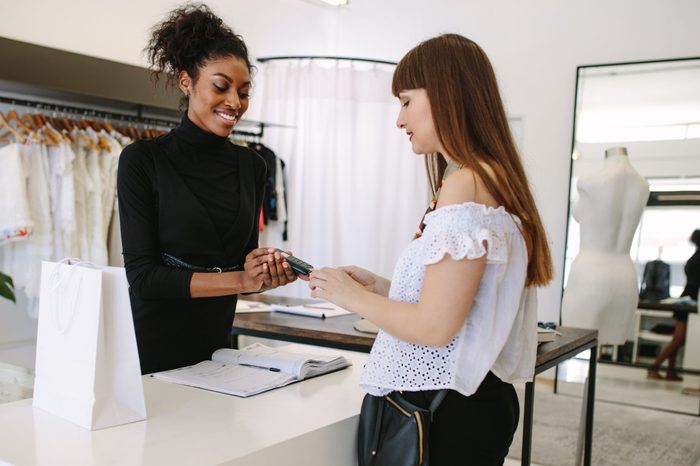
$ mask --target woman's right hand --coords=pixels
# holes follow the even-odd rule
[[[255,291],[264,291],[288,284],[296,280],[297,276],[289,265],[275,248],[257,248],[250,252],[246,257],[244,269],[249,278],[253,280],[263,279],[263,284]]]
[[[337,268],[345,272],[353,279],[367,290],[371,292],[385,296],[387,296],[389,291],[390,281],[387,279],[365,269],[355,266],[342,266]]]

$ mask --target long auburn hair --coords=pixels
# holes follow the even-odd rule
[[[512,137],[492,66],[484,51],[474,42],[458,34],[446,34],[424,41],[408,52],[399,63],[393,75],[392,92],[396,96],[403,90],[423,88],[427,93],[438,138],[451,159],[476,173],[499,204],[521,220],[521,229],[528,251],[528,261],[526,285],[544,286],[551,281],[553,274],[551,256],[544,229],[531,192],[526,175]],[[447,164],[442,154],[426,154],[429,181],[433,192],[439,186]],[[481,164],[486,164],[494,172],[492,177]]]

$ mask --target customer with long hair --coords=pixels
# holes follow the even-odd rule
[[[399,63],[394,74],[392,87],[401,104],[397,125],[406,132],[415,154],[428,154],[429,176],[435,197],[422,222],[420,231],[400,256],[391,281],[359,267],[322,268],[310,273],[311,296],[325,299],[364,316],[381,328],[360,381],[372,395],[381,396],[398,390],[413,403],[427,407],[437,390],[450,389],[434,416],[430,434],[430,465],[477,464],[481,466],[503,464],[519,420],[519,406],[513,383],[533,380],[537,343],[536,286],[544,286],[552,279],[552,265],[546,237],[524,170],[513,141],[492,66],[483,50],[474,41],[449,33],[426,41],[411,50]]]

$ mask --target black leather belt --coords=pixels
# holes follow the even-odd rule
[[[195,272],[214,273],[220,273],[241,270],[241,266],[239,265],[227,267],[208,267],[193,265],[186,262],[176,257],[166,253],[161,253],[161,257],[164,264],[173,267],[188,270]]]

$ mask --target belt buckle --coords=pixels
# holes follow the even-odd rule
[[[212,270],[213,272],[218,273],[222,273],[222,268],[218,267],[213,267]]]

